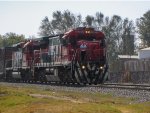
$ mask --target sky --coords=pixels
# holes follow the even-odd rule
[[[63,12],[64,10],[68,10],[77,15],[81,14],[83,18],[87,15],[92,15],[94,16],[96,12],[101,12],[106,16],[112,17],[114,14],[122,17],[123,18],[129,18],[129,19],[134,21],[138,18],[143,17],[141,16],[149,10],[150,10],[150,0],[145,1],[141,0],[104,0],[106,1],[98,0],[59,0],[39,1],[35,1],[37,0],[31,1],[21,1],[23,0],[18,1],[14,1],[10,0],[11,1],[0,1],[0,34],[3,35],[9,32],[13,32],[17,34],[23,34],[27,38],[30,36],[34,36],[38,37],[39,27],[41,23],[41,20],[46,16],[48,16],[51,21],[52,17],[53,12],[58,10]]]

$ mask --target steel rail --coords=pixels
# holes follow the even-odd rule
[[[88,87],[93,87],[106,88],[112,88],[125,89],[139,90],[145,90],[150,91],[150,85],[146,84],[127,84],[113,83],[107,83],[103,84],[97,85],[92,85]]]
[[[31,84],[44,85],[57,86],[72,87],[87,87],[92,88],[90,87],[101,88],[114,88],[123,89],[138,90],[143,90],[150,91],[150,84],[132,84],[122,83],[124,84],[118,83],[107,83],[95,85],[86,85],[72,84],[64,84],[54,83],[56,82],[52,83],[47,83],[35,82],[37,83],[33,82],[10,82],[0,81],[0,83],[16,83]]]

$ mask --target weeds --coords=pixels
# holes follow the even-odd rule
[[[121,98],[114,97],[110,94],[111,95],[106,95],[98,93],[83,93],[79,92],[63,91],[58,91],[42,90],[35,88],[24,88],[0,86],[0,113],[150,113],[150,102],[137,104],[129,104],[134,102],[136,100],[132,98]],[[30,96],[34,94],[36,94],[42,96],[40,97],[42,98]]]

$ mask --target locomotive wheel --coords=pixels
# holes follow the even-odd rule
[[[6,71],[6,79],[5,77],[6,81],[10,82],[13,82],[14,80],[12,77],[12,71],[10,70],[8,71]]]
[[[23,71],[25,70],[21,71],[21,79],[23,83],[25,80],[25,71]]]
[[[32,80],[32,75],[30,71],[28,70],[26,71],[25,72],[24,77],[24,81],[26,82],[30,82],[28,81]]]

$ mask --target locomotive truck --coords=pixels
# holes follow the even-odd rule
[[[80,28],[73,29],[63,34],[53,35],[46,37],[39,38],[18,43],[10,47],[5,47],[0,49],[0,63],[1,79],[8,81],[13,81],[34,82],[39,82],[44,83],[51,82],[67,84],[100,84],[104,82],[107,78],[107,72],[108,68],[106,50],[105,37],[103,33],[92,28],[82,27],[78,27]]]

